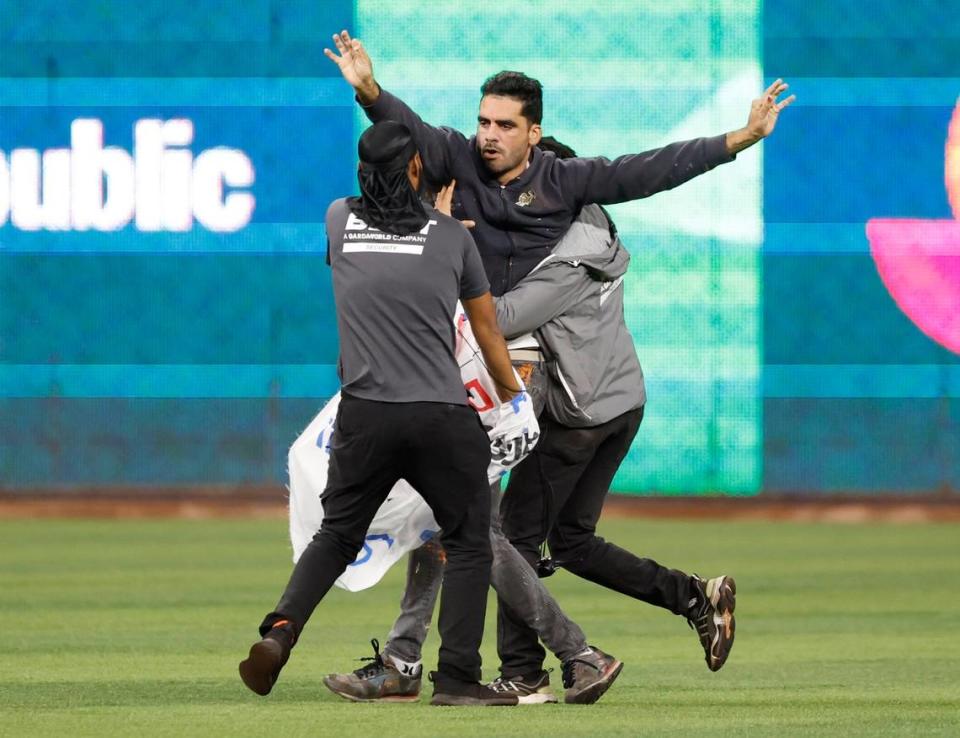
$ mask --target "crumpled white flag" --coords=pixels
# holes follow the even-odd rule
[[[498,404],[495,384],[486,367],[465,315],[459,305],[454,318],[457,329],[455,352],[470,405],[476,410],[490,437],[493,451],[487,479],[494,483],[531,451],[539,436],[539,429],[530,398],[525,392],[509,403]],[[405,480],[399,480],[375,516],[358,557],[336,581],[337,585],[350,591],[366,589],[377,583],[391,566],[408,552],[418,547],[438,533],[439,528],[427,503]],[[320,495],[326,487],[331,438],[340,398],[339,392],[326,405],[292,445],[288,455],[290,483],[289,512],[290,535],[295,563],[322,525],[323,511]]]

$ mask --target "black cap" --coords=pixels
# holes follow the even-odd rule
[[[358,154],[363,168],[386,172],[405,167],[418,151],[410,129],[402,123],[390,120],[384,120],[376,123],[364,131],[358,142]]]

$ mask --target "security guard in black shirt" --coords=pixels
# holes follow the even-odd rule
[[[245,685],[260,695],[269,693],[312,611],[362,547],[370,521],[396,481],[406,479],[429,503],[440,526],[448,561],[443,583],[439,621],[441,644],[432,705],[516,705],[516,695],[501,695],[480,684],[480,654],[491,562],[489,536],[490,496],[486,474],[491,443],[466,395],[454,355],[454,309],[460,299],[504,404],[520,392],[496,319],[487,279],[473,240],[461,223],[423,204],[418,195],[423,166],[408,127],[386,120],[369,128],[360,138],[360,197],[337,200],[329,208],[326,221],[341,348],[339,368],[343,395],[331,444],[329,482],[322,496],[325,514],[323,525],[299,560],[279,603],[260,625],[261,638],[238,668]]]

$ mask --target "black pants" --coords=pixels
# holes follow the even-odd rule
[[[643,415],[642,406],[597,427],[571,428],[561,425],[544,414],[540,418],[541,437],[534,451],[513,472],[501,505],[502,528],[509,540],[532,565],[537,561],[542,541],[547,540],[555,562],[578,576],[629,596],[683,614],[689,609],[690,577],[682,572],[665,568],[651,559],[640,558],[596,535],[596,528],[609,487],[639,428]],[[513,676],[530,673],[542,668],[545,653],[535,633],[501,601],[498,614],[498,649],[504,675]]]
[[[441,644],[438,670],[449,678],[478,682],[481,672],[480,645],[482,638],[492,556],[489,540],[490,493],[485,471],[490,460],[489,441],[476,413],[467,406],[438,403],[383,403],[343,396],[332,439],[328,484],[323,494],[324,518],[321,528],[302,555],[277,606],[260,627],[264,635],[277,620],[289,619],[299,633],[324,595],[359,552],[376,511],[398,479],[405,479],[425,498],[441,528],[447,563],[441,594],[439,625]]]

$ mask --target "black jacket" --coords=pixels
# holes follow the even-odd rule
[[[438,184],[457,180],[453,213],[456,218],[476,221],[473,233],[495,297],[514,287],[534,266],[549,255],[585,203],[613,204],[641,198],[670,189],[735,158],[727,152],[724,135],[675,143],[639,154],[621,156],[611,161],[603,157],[562,159],[534,148],[529,167],[518,177],[503,187],[490,175],[477,149],[476,140],[450,128],[429,126],[402,101],[383,89],[376,101],[363,109],[371,121],[397,120],[411,128],[423,160],[427,179]]]

